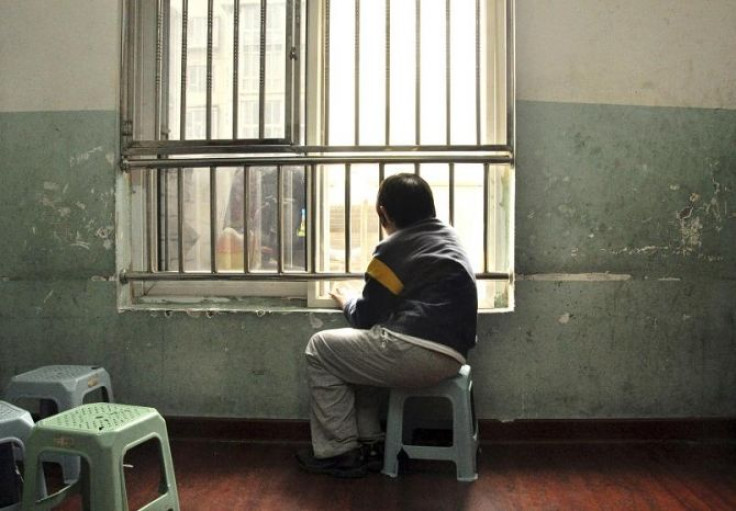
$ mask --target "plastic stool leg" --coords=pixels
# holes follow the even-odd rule
[[[384,451],[384,463],[382,473],[394,478],[398,476],[398,455],[402,448],[403,434],[403,408],[404,400],[396,393],[399,391],[392,390],[389,399],[389,403]]]
[[[472,404],[470,400],[470,391],[461,389],[457,400],[453,400],[454,415],[453,440],[457,458],[456,459],[457,479],[460,481],[473,481],[477,480],[476,458],[477,456],[477,435],[472,413]]]

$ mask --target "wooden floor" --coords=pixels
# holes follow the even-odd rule
[[[736,510],[736,443],[513,443],[484,445],[479,455],[479,479],[473,483],[460,483],[455,480],[454,465],[444,462],[412,461],[396,480],[376,473],[358,480],[337,480],[329,477],[304,473],[298,469],[294,455],[303,444],[213,442],[175,440],[171,443],[182,511],[202,511],[379,510],[383,511],[438,510],[526,511],[531,510],[667,510]],[[157,459],[152,450],[141,448],[126,457],[126,476],[131,509],[137,509],[156,495]],[[78,497],[59,508],[65,511],[82,509]]]

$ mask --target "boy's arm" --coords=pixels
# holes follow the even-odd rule
[[[399,301],[399,297],[368,275],[362,294],[361,296],[345,297],[341,305],[346,318],[352,327],[362,329],[368,329],[386,319],[395,309]],[[340,303],[339,299],[335,297],[336,301]]]

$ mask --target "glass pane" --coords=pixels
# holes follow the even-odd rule
[[[213,0],[213,30],[212,95],[212,124],[211,139],[231,138],[233,134],[232,127],[233,105],[233,29],[234,31],[232,0]]]
[[[391,15],[390,40],[391,47],[390,56],[390,145],[415,145],[415,128],[416,108],[415,98],[416,78],[416,42],[415,3],[404,0],[390,0]]]
[[[265,81],[265,101],[264,138],[285,138],[285,122],[284,118],[285,102],[285,76],[286,54],[286,25],[285,21],[286,9],[284,0],[270,0],[267,4],[266,31],[266,58]]]
[[[421,71],[420,80],[421,84],[420,105],[420,144],[445,144],[447,123],[446,108],[446,64],[445,41],[446,19],[445,0],[422,0],[420,21],[421,25]]]
[[[385,54],[386,50],[385,39],[385,8],[384,2],[372,1],[363,1],[360,5],[360,74],[359,123],[360,135],[359,145],[381,145],[385,143],[386,92],[385,87],[386,62]]]
[[[178,230],[177,176],[178,172],[173,169],[169,170],[159,170],[160,179],[159,184],[161,217],[159,225],[159,232],[161,236],[160,243],[160,250],[161,270],[168,271],[178,270],[178,241],[179,237]]]
[[[306,245],[307,221],[305,175],[305,167],[283,167],[282,172],[282,194],[283,208],[282,212],[283,232],[283,266],[286,271],[306,271]]]
[[[170,4],[169,13],[168,68],[168,120],[169,138],[173,140],[179,140],[181,136],[180,124],[181,120],[180,111],[181,99],[182,45],[182,0],[171,0]]]
[[[238,97],[233,99],[234,59],[234,12],[232,0],[214,0],[212,16],[212,74],[211,139],[257,138],[260,115],[259,95],[261,76],[260,58],[261,28],[260,0],[242,2],[240,6],[238,62]],[[187,53],[182,56],[183,0],[172,0],[169,11],[168,70],[168,116],[170,140],[182,139],[182,65],[187,65],[184,70],[186,101],[183,131],[186,139],[206,139],[208,13],[208,0],[189,0],[187,15]],[[284,0],[269,0],[267,4],[265,61],[264,136],[268,138],[285,138],[285,127],[286,5]],[[238,133],[233,133],[234,102],[238,109]]]
[[[345,263],[345,165],[329,165],[323,167],[322,174],[324,191],[323,196],[324,200],[323,207],[324,214],[321,220],[320,229],[322,233],[322,246],[326,253],[321,262],[320,271],[339,272],[346,272]]]
[[[504,308],[512,307],[513,301],[513,290],[508,281],[482,280],[477,282],[479,302],[479,308],[483,309]]]
[[[437,217],[449,224],[449,164],[422,164],[420,167],[420,175],[431,187],[435,203]]]
[[[384,178],[394,174],[405,173],[415,173],[416,168],[414,164],[401,163],[399,164],[386,164],[384,168]]]
[[[216,182],[217,186],[217,196],[218,200],[216,216],[218,220],[216,248],[217,271],[242,271],[244,262],[244,206],[243,202],[244,190],[244,176],[242,168],[226,168],[218,170]]]
[[[475,272],[483,272],[483,165],[479,164],[455,164],[455,227],[468,253]]]
[[[210,172],[208,168],[195,168],[182,170],[183,188],[183,226],[182,239],[185,271],[209,271],[211,266],[210,259]]]
[[[184,137],[189,140],[206,138],[206,100],[207,28],[207,0],[189,0],[188,5],[186,70],[187,78],[185,91],[186,95],[186,120]]]
[[[451,0],[451,37],[450,41],[451,57],[451,144],[476,144],[476,71],[475,28],[475,2],[469,2],[465,0]]]
[[[513,182],[511,166],[507,165],[492,165],[489,171],[489,205],[488,234],[489,243],[488,264],[489,272],[510,272],[511,264],[512,234],[511,216],[513,213]]]
[[[259,112],[260,46],[260,2],[254,2],[241,3],[240,10],[240,42],[238,66],[239,70],[239,91],[238,138],[258,138]]]
[[[249,271],[276,271],[278,267],[277,192],[277,167],[250,167],[248,174],[248,235]]]
[[[328,144],[333,145],[355,145],[355,7],[354,0],[330,1],[329,79],[329,123]]]
[[[378,165],[374,164],[366,165],[351,165],[351,244],[350,271],[360,273],[365,271],[372,256],[375,246],[379,240],[379,223],[375,208],[376,197],[378,190]]]

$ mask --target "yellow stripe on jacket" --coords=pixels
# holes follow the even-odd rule
[[[381,261],[374,257],[369,264],[366,273],[372,278],[381,284],[391,292],[392,294],[397,295],[402,291],[404,286],[400,279],[396,275],[391,268]]]

